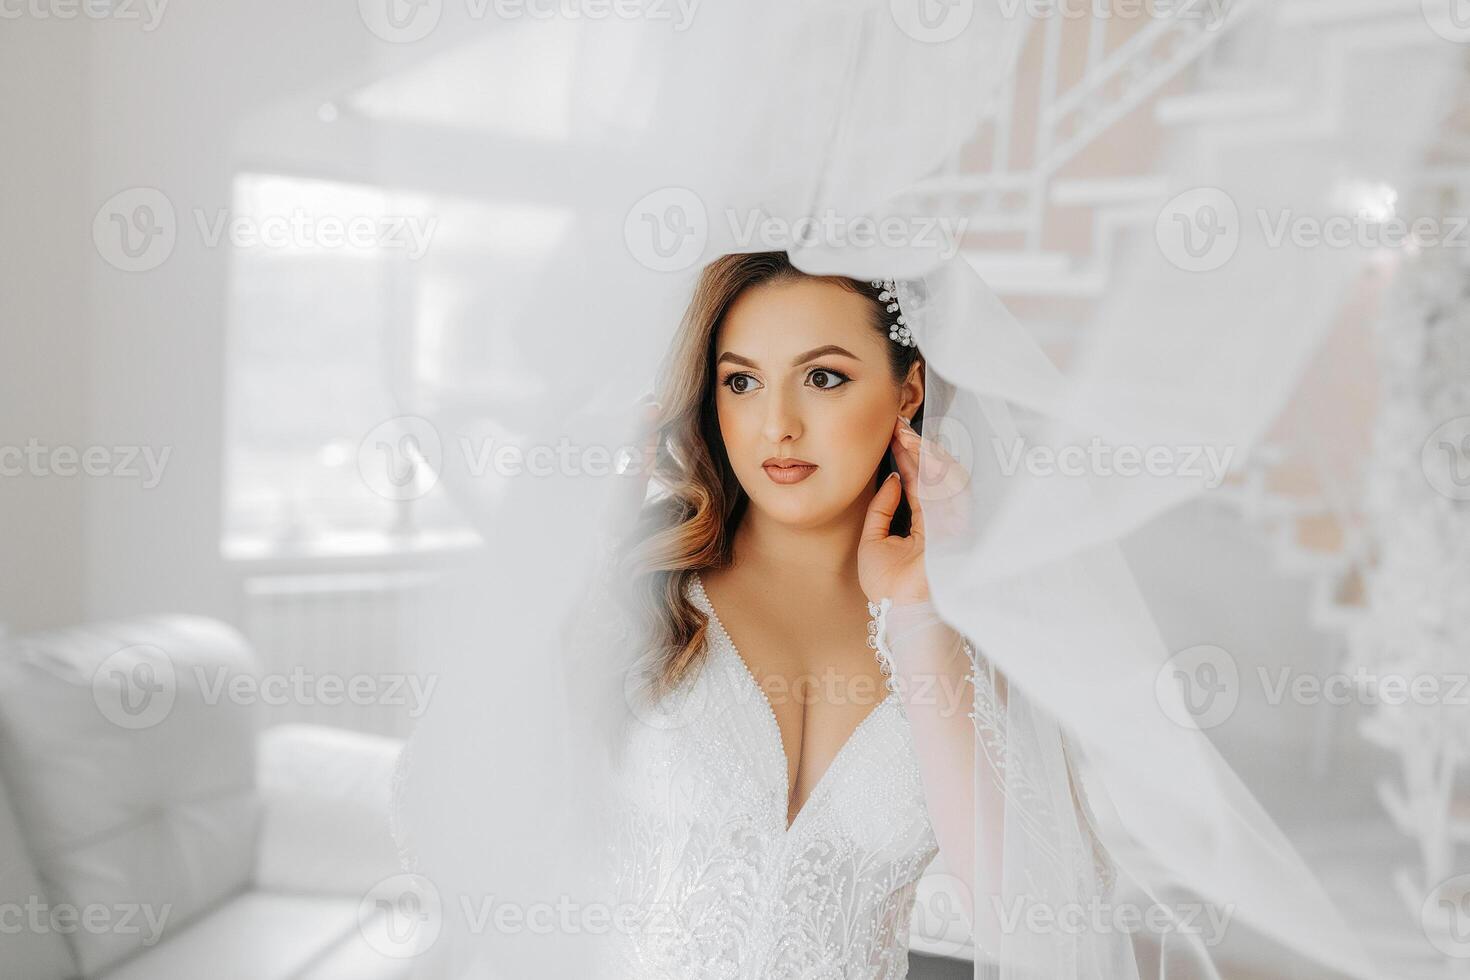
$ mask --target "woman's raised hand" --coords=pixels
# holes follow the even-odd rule
[[[871,601],[887,596],[897,605],[929,600],[929,587],[924,562],[926,518],[921,497],[941,502],[946,513],[963,511],[970,474],[938,442],[922,438],[902,416],[896,418],[890,445],[898,471],[879,488],[868,508],[859,547],[858,558],[860,584]],[[913,516],[908,537],[889,534],[893,516],[905,494]],[[924,470],[923,494],[920,490],[921,447]]]

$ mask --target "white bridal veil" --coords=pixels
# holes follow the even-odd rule
[[[464,135],[453,159],[425,160],[411,125],[376,125],[364,153],[388,174],[452,168],[464,198],[436,204],[441,224],[458,224],[469,245],[449,259],[430,258],[395,273],[395,296],[417,325],[397,339],[406,369],[394,380],[407,432],[432,434],[437,485],[487,547],[439,585],[419,643],[440,694],[411,739],[398,786],[398,828],[412,872],[382,886],[386,901],[422,910],[425,924],[401,944],[427,977],[584,977],[601,951],[610,899],[599,847],[607,752],[640,651],[615,610],[592,600],[607,541],[626,525],[627,477],[616,464],[638,440],[638,398],[651,391],[701,267],[724,252],[786,249],[805,271],[902,280],[901,303],[929,367],[923,432],[971,473],[962,493],[923,484],[934,605],[1009,682],[1006,794],[1016,808],[1007,828],[997,893],[973,897],[1014,922],[976,962],[977,977],[1231,976],[1224,964],[1240,949],[1267,950],[1302,976],[1383,975],[1316,869],[1298,855],[1306,833],[1264,805],[1198,723],[1213,664],[1174,660],[1119,545],[1130,533],[1211,488],[1197,468],[1141,466],[1064,475],[1026,461],[1084,451],[1116,458],[1244,458],[1281,411],[1364,261],[1364,251],[1275,238],[1257,215],[1327,214],[1343,181],[1394,181],[1412,169],[1460,73],[1455,45],[1411,42],[1357,58],[1322,50],[1299,4],[1215,4],[1213,20],[1169,4],[1179,28],[1158,57],[1187,50],[1201,31],[1248,31],[1254,84],[1301,99],[1299,121],[1232,139],[1183,130],[1147,162],[1171,199],[1154,228],[1112,258],[1118,270],[1059,367],[1047,354],[1043,326],[1008,308],[954,245],[953,230],[977,205],[947,184],[988,119],[1015,112],[1012,81],[1043,14],[1027,4],[709,0],[703,4],[561,5],[556,16],[480,17],[446,2],[432,36],[400,46],[385,21],[384,70],[369,103],[379,121],[426,112]],[[1345,92],[1330,126],[1304,128],[1324,63]],[[1117,878],[1108,889],[1093,873],[1087,835],[1098,834]],[[1068,770],[1066,751],[1085,785],[1084,809],[1054,792]],[[1229,591],[1199,600],[1230,608]]]

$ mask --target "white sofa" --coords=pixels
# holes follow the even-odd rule
[[[277,980],[386,980],[410,976],[409,964],[373,942],[372,903],[363,901],[376,883],[400,871],[389,828],[389,792],[400,745],[395,740],[312,726],[259,727],[260,707],[218,685],[260,669],[241,635],[220,622],[184,615],[129,619],[12,637],[0,644],[0,976],[32,980],[92,980]]]

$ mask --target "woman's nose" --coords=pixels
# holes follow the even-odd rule
[[[767,400],[767,411],[764,423],[764,437],[772,444],[777,444],[789,437],[794,439],[801,435],[801,424],[798,411],[791,396],[775,392]]]

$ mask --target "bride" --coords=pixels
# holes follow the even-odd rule
[[[508,45],[554,73],[556,85],[463,86],[506,95],[481,108],[493,129],[549,118],[531,151],[484,155],[473,183],[509,204],[505,234],[464,234],[466,251],[404,296],[402,404],[462,450],[425,463],[487,545],[436,586],[417,628],[423,668],[451,679],[415,732],[399,795],[416,891],[443,897],[446,976],[588,976],[605,942],[600,925],[616,893],[624,976],[904,976],[909,922],[941,881],[984,976],[1066,978],[1221,977],[1243,952],[1277,970],[1283,948],[1351,977],[1374,967],[1315,873],[1329,866],[1364,896],[1382,894],[1375,854],[1358,856],[1353,822],[1299,820],[1322,780],[1308,774],[1268,807],[1191,714],[1177,642],[1214,643],[1209,626],[1242,618],[1226,554],[1162,553],[1136,578],[1127,551],[1153,520],[1211,488],[1169,466],[1132,475],[1031,466],[1092,445],[1120,452],[1246,451],[1265,441],[1362,270],[1381,257],[1264,236],[1228,214],[1318,216],[1422,180],[1425,140],[1450,103],[1433,92],[1463,60],[1409,8],[1386,30],[1323,30],[1270,4],[1230,4],[1255,45],[1174,16],[1090,24],[1089,44],[1059,43],[1063,19],[958,3],[965,27],[951,39],[879,2],[710,4],[687,33],[649,22],[603,31],[568,22],[468,25],[493,52]],[[1094,175],[1088,144],[1197,71],[1199,81],[1278,87],[1297,106],[1336,92],[1354,111],[1326,114],[1331,126],[1268,125],[1223,141],[1218,119],[1159,127],[1159,144]],[[1015,315],[966,254],[908,237],[879,246],[842,237],[751,238],[744,228],[791,228],[832,215],[908,223],[972,215],[1034,221],[1057,207],[1027,238],[1021,285],[1065,268],[1065,289]],[[618,511],[604,462],[631,434],[629,404],[663,353],[651,486]],[[489,892],[512,912],[568,897],[598,927],[500,931],[465,913]],[[1275,774],[1293,763],[1285,710],[1235,745],[1232,757]],[[496,452],[558,454],[558,464],[533,474],[482,466]],[[1187,261],[1196,230],[1231,247],[1222,268],[1203,273]],[[1237,924],[1217,949],[1189,926],[1200,910],[1228,910]],[[1347,36],[1383,36],[1347,73],[1328,71]],[[1011,269],[1012,233],[987,228],[973,244]],[[407,161],[422,158],[419,127],[386,127]],[[522,80],[522,64],[467,54],[461,63]],[[1067,915],[1104,893],[1106,917],[1078,930]],[[1035,154],[1001,152],[1011,131],[1037,130]],[[1240,489],[1210,503],[1259,503],[1255,465]],[[1375,800],[1379,773],[1357,768],[1351,796]],[[1191,579],[1149,581],[1178,566],[1211,591],[1179,601]],[[685,270],[704,268],[677,336]],[[1084,211],[1107,233],[1085,255]],[[1120,209],[1108,186],[1153,202]],[[1048,80],[1081,72],[1050,100]]]
[[[953,882],[960,928],[982,952],[997,945],[1001,919],[974,897],[997,893],[1005,824],[1005,683],[934,610],[925,569],[925,512],[917,490],[922,444],[928,485],[961,489],[969,476],[936,442],[923,443],[924,359],[905,323],[897,283],[805,274],[782,252],[727,254],[705,267],[659,382],[652,456],[663,493],[647,504],[617,560],[653,648],[643,659],[617,758],[621,791],[613,847],[618,898],[632,911],[623,934],[623,976],[904,978],[918,880],[937,856]],[[1100,881],[1110,877],[1103,853],[1089,831]],[[1090,818],[1077,783],[1071,783],[1079,824]]]

